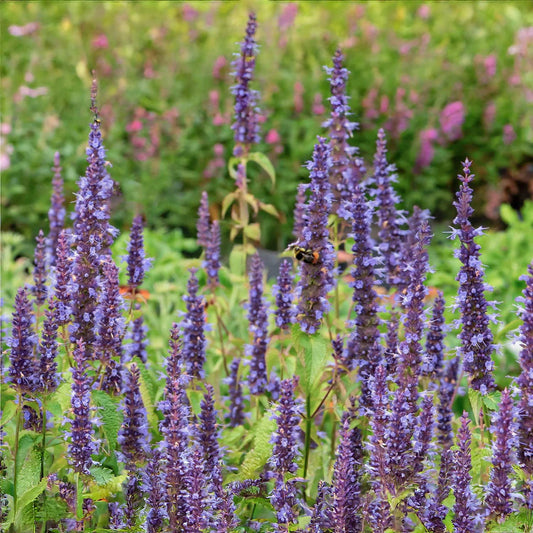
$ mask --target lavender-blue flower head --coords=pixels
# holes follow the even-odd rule
[[[147,335],[148,328],[144,324],[144,319],[142,314],[131,321],[131,328],[126,336],[131,342],[125,345],[124,348],[126,355],[124,358],[124,362],[132,360],[136,357],[140,359],[143,363],[147,363],[147,353],[146,349],[148,344]],[[138,312],[140,309],[140,305],[136,304],[135,308]]]
[[[57,334],[58,326],[57,318],[58,314],[57,304],[57,300],[51,300],[45,313],[45,317],[42,328],[41,339],[38,350],[39,356],[38,389],[46,393],[50,393],[57,389],[59,378],[57,371],[57,363],[56,359],[58,352]]]
[[[186,481],[186,516],[183,530],[192,533],[202,533],[207,530],[210,524],[210,518],[208,510],[209,496],[207,490],[207,486],[203,461],[203,453],[200,444],[195,440],[192,446],[188,451]]]
[[[333,529],[333,524],[329,499],[331,490],[328,484],[322,480],[320,480],[318,485],[317,494],[317,498],[312,512],[311,519],[306,532],[311,533],[323,533],[323,531]]]
[[[167,517],[165,506],[165,490],[163,470],[165,465],[163,459],[162,453],[157,449],[153,451],[143,475],[143,488],[147,495],[146,499],[148,510],[146,517],[145,527],[147,533],[159,533],[162,529],[164,522]]]
[[[297,187],[297,192],[295,204],[294,209],[294,217],[293,234],[296,239],[301,240],[304,228],[305,228],[305,215],[307,208],[307,197],[306,192],[309,188],[308,184],[299,184]]]
[[[36,390],[38,384],[36,381],[37,369],[33,354],[34,347],[37,342],[37,338],[33,331],[32,325],[33,317],[31,305],[28,299],[27,288],[20,288],[17,292],[15,299],[15,304],[12,319],[12,326],[11,337],[6,341],[10,349],[9,357],[10,361],[9,373],[11,385],[20,393],[31,393]]]
[[[149,454],[149,447],[148,443],[149,439],[147,416],[146,411],[140,391],[140,371],[136,364],[132,363],[129,369],[125,369],[123,380],[123,392],[124,396],[122,406],[124,414],[123,422],[118,434],[118,442],[121,448],[122,461],[126,464],[126,468],[132,472],[136,469],[136,464],[145,462]]]
[[[51,266],[55,265],[56,257],[56,252],[59,234],[64,229],[66,212],[65,207],[65,201],[63,189],[63,180],[61,175],[60,158],[60,153],[56,152],[54,156],[54,165],[52,168],[54,175],[52,181],[52,186],[53,190],[51,198],[51,205],[48,212],[49,224],[49,233],[46,241],[48,261]]]
[[[444,367],[439,383],[438,394],[439,402],[437,410],[437,440],[442,450],[449,449],[453,443],[453,439],[452,422],[453,418],[452,403],[457,383],[459,367],[459,356],[447,361]]]
[[[219,271],[221,266],[220,259],[220,253],[221,239],[219,221],[215,219],[211,224],[207,236],[207,241],[205,251],[205,259],[202,264],[202,267],[206,270],[208,278],[208,286],[212,289],[219,285]]]
[[[475,176],[470,173],[471,162],[467,159],[463,164],[463,175],[457,176],[461,182],[460,188],[456,195],[457,199],[453,204],[457,210],[457,216],[453,222],[460,227],[452,230],[451,239],[460,238],[460,247],[455,254],[462,264],[457,280],[460,286],[457,298],[457,303],[461,310],[462,331],[457,335],[461,341],[460,352],[462,356],[464,370],[470,375],[472,387],[484,394],[494,389],[496,385],[492,374],[494,367],[491,355],[495,348],[492,332],[489,328],[489,316],[487,312],[487,302],[483,292],[488,288],[483,281],[484,273],[483,266],[479,258],[480,246],[474,242],[474,238],[482,234],[482,229],[473,227],[470,221],[473,210],[471,206],[472,196],[472,190],[469,185]]]
[[[427,457],[433,435],[434,423],[434,418],[433,395],[427,395],[422,400],[416,428],[413,437],[413,450],[414,454],[413,463],[413,471],[414,475],[420,473],[424,468],[424,462]]]
[[[468,415],[465,411],[461,419],[461,424],[457,436],[457,443],[458,449],[455,453],[454,462],[454,474],[452,482],[452,486],[455,497],[453,524],[457,533],[471,533],[477,530],[475,526],[479,519],[480,506],[471,489],[471,478],[470,471],[472,466],[470,448],[471,438]]]
[[[422,374],[436,378],[440,375],[442,368],[444,352],[445,323],[444,314],[445,302],[442,291],[438,291],[434,304],[429,330],[427,334],[425,356],[422,368]]]
[[[263,280],[264,272],[264,265],[258,253],[250,257],[249,270],[249,300],[245,307],[248,309],[247,317],[249,322],[249,328],[252,333],[259,327],[262,327],[266,319],[267,307],[266,301],[263,296],[264,288]]]
[[[379,230],[378,231],[379,243],[378,247],[385,267],[387,284],[393,285],[400,267],[399,258],[401,247],[401,232],[400,227],[403,222],[403,212],[397,210],[396,205],[401,202],[392,185],[397,181],[395,171],[395,166],[387,162],[387,152],[385,131],[381,128],[378,132],[378,138],[376,144],[376,152],[374,158],[374,173],[370,181],[374,186],[374,191],[377,208]]]
[[[349,72],[343,65],[344,57],[341,51],[337,50],[333,58],[333,68],[324,67],[329,76],[331,95],[329,99],[331,106],[331,117],[323,123],[323,127],[328,128],[328,134],[330,141],[332,164],[330,175],[330,181],[334,198],[333,212],[337,212],[343,202],[350,202],[354,189],[355,184],[360,182],[366,170],[361,159],[351,160],[358,149],[349,145],[348,140],[352,135],[353,131],[358,128],[358,123],[350,121],[348,117],[351,115],[346,88]]]
[[[521,345],[520,358],[521,373],[517,379],[517,384],[520,391],[520,397],[518,405],[518,439],[517,454],[519,463],[529,476],[533,476],[533,261],[528,268],[528,276],[521,277],[527,283],[522,296],[519,300],[523,307],[520,311],[523,322],[520,328],[519,341]]]
[[[229,411],[230,411],[229,418],[229,423],[230,427],[235,427],[242,424],[245,421],[242,388],[238,375],[240,359],[234,359],[230,366],[230,374],[227,379],[229,390],[229,398],[230,402]]]
[[[136,215],[133,220],[130,232],[130,240],[127,249],[128,253],[127,260],[128,286],[136,288],[140,286],[144,278],[146,272],[149,268],[152,260],[145,257],[143,233],[143,219],[142,215]]]
[[[492,450],[492,466],[489,483],[486,489],[485,505],[490,516],[500,522],[504,521],[507,516],[512,512],[512,495],[513,489],[511,476],[515,462],[514,452],[516,429],[514,421],[514,408],[513,401],[507,389],[502,392],[498,413],[493,417],[491,429],[494,435]]]
[[[46,246],[44,234],[41,228],[36,239],[37,243],[35,250],[34,261],[34,269],[33,274],[34,284],[32,288],[36,304],[41,307],[46,302],[48,291],[46,284],[47,280],[46,259]]]
[[[198,211],[197,228],[197,241],[199,246],[206,248],[208,244],[209,239],[210,227],[210,216],[209,209],[208,196],[206,191],[202,191],[201,199],[200,204]]]
[[[294,279],[291,273],[292,269],[292,263],[285,259],[280,265],[276,284],[271,288],[276,302],[275,320],[278,327],[283,330],[287,330],[294,321],[293,292],[293,283]]]
[[[313,334],[319,329],[323,315],[329,310],[329,304],[327,300],[327,293],[334,287],[334,279],[333,275],[335,256],[333,246],[329,240],[328,217],[331,211],[331,196],[329,178],[329,173],[331,166],[330,149],[324,138],[319,138],[314,150],[312,161],[308,162],[307,167],[310,171],[310,195],[305,216],[305,226],[297,245],[312,250],[318,260],[310,262],[302,261],[300,265],[301,274],[297,289],[298,301],[298,319],[303,331]]]
[[[91,455],[96,452],[96,444],[92,439],[94,432],[93,424],[90,416],[91,386],[87,371],[88,364],[85,355],[85,349],[83,341],[81,339],[77,341],[73,354],[75,365],[72,369],[72,373],[73,381],[72,386],[71,405],[73,416],[71,423],[71,429],[68,435],[69,439],[67,458],[69,464],[73,467],[74,471],[83,474],[90,474],[89,468],[94,464]]]
[[[59,234],[57,248],[55,254],[56,260],[54,276],[54,295],[57,302],[57,321],[59,326],[63,326],[70,322],[71,314],[70,281],[71,277],[72,257],[70,249],[70,237],[66,230],[62,230]]]
[[[340,440],[337,450],[332,482],[333,488],[333,522],[335,526],[335,531],[349,531],[358,532],[362,531],[361,468],[363,453],[361,438],[361,431],[357,428],[350,428],[351,417],[344,413],[340,433]]]
[[[250,13],[246,30],[246,34],[241,46],[240,53],[236,57],[232,65],[234,69],[235,83],[231,90],[235,98],[235,121],[232,127],[234,131],[234,139],[236,144],[233,153],[234,157],[241,157],[249,152],[251,145],[256,144],[260,141],[258,116],[259,112],[257,105],[260,93],[250,88],[250,84],[253,79],[255,66],[255,58],[258,48],[254,38],[257,27],[255,13]]]
[[[355,328],[348,341],[346,358],[348,367],[352,368],[359,367],[359,378],[361,382],[361,405],[368,408],[372,406],[369,381],[381,359],[381,354],[378,309],[377,293],[374,289],[375,279],[373,249],[370,233],[371,214],[366,202],[364,190],[358,182],[354,187],[354,192],[351,203],[351,213],[354,243],[352,250],[354,257],[354,267],[352,274],[354,281],[350,284],[353,289],[353,299],[356,316],[354,323]]]
[[[187,294],[183,298],[186,303],[187,310],[184,319],[180,325],[183,332],[183,357],[186,369],[188,375],[197,378],[203,378],[205,374],[203,367],[206,359],[206,340],[204,331],[206,321],[205,302],[204,298],[198,294],[199,285],[196,276],[196,269],[190,269],[190,276],[187,287]]]

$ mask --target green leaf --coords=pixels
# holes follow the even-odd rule
[[[18,498],[17,503],[17,514],[15,518],[15,524],[21,525],[22,518],[22,514],[26,506],[30,504],[46,489],[47,483],[47,478],[43,478],[42,480],[27,490]]]
[[[241,276],[244,274],[246,255],[244,250],[240,247],[235,246],[232,250],[229,257],[229,263],[230,271],[236,275]]]
[[[111,449],[115,448],[117,441],[117,435],[122,423],[122,416],[115,401],[106,393],[104,391],[94,390],[92,393],[94,404],[101,409],[98,410],[98,417],[102,420],[103,426],[103,431]]]
[[[149,374],[144,365],[140,364],[138,367],[140,371],[139,384],[139,388],[141,395],[147,414],[147,418],[150,425],[154,430],[158,429],[159,420],[155,412],[152,400],[155,396]]]
[[[125,473],[121,475],[113,477],[104,485],[100,486],[96,484],[91,486],[91,490],[83,497],[88,497],[97,500],[108,499],[111,497],[113,497],[120,492],[122,492],[122,485],[126,480],[129,475]]]
[[[275,217],[279,219],[280,217],[278,212],[274,205],[260,202],[260,206],[259,204],[260,209]]]
[[[244,461],[240,467],[235,479],[241,481],[245,479],[252,479],[256,478],[267,462],[272,453],[273,446],[270,442],[271,437],[276,428],[276,421],[270,418],[267,414],[261,418],[253,428],[254,437],[252,449],[246,455]]]
[[[113,472],[109,469],[104,467],[94,466],[90,468],[91,474],[95,481],[99,486],[105,486],[114,476]]]
[[[255,152],[248,154],[248,159],[258,164],[269,176],[273,186],[274,186],[276,181],[275,170],[271,162],[265,154],[258,152]]]
[[[8,400],[10,401],[7,401],[3,409],[2,418],[1,416],[0,422],[0,426],[3,426],[8,422],[14,417],[16,413],[17,407],[14,401],[12,400]]]
[[[489,410],[494,411],[498,410],[498,407],[501,400],[501,391],[494,391],[482,397],[483,405],[485,405]]]
[[[474,417],[476,425],[479,425],[480,419],[479,421],[480,411],[482,408],[483,402],[483,398],[480,392],[474,389],[468,388],[468,395],[469,399],[472,409],[472,413]]]
[[[59,417],[63,417],[70,407],[72,384],[68,381],[60,384],[54,393],[52,393],[47,404],[48,409],[54,416]]]
[[[258,223],[253,223],[244,227],[244,234],[249,238],[255,241],[259,241],[260,239],[260,227]]]
[[[223,198],[221,210],[221,216],[224,217],[228,209],[236,199],[236,193],[234,192],[230,192]]]
[[[231,178],[236,179],[237,175],[237,167],[241,160],[240,158],[232,157],[228,160],[228,170]]]

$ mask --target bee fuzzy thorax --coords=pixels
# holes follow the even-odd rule
[[[318,251],[303,247],[293,243],[288,246],[287,250],[292,250],[295,258],[299,261],[302,261],[306,263],[315,265],[320,262],[320,254]]]

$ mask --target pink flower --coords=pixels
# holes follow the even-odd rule
[[[12,129],[10,124],[6,122],[2,122],[1,124],[0,122],[0,135],[8,135],[10,134]]]
[[[17,92],[14,96],[14,100],[17,102],[23,101],[24,97],[34,98],[45,95],[48,91],[48,87],[38,87],[34,89],[24,85],[19,87]]]
[[[153,79],[157,76],[150,61],[147,61],[144,66],[144,77],[147,79]]]
[[[214,65],[213,66],[212,75],[214,79],[222,80],[224,76],[223,73],[223,69],[226,67],[227,63],[225,56],[219,56],[215,61]]]
[[[465,118],[465,111],[463,103],[460,101],[456,101],[447,105],[442,111],[440,115],[440,121],[441,129],[449,141],[454,141],[458,139],[462,136],[462,128],[461,128]]]
[[[219,105],[219,91],[217,90],[211,90],[209,93],[209,102],[213,109],[218,109]]]
[[[419,7],[417,14],[421,19],[426,20],[430,17],[431,11],[429,5],[425,4],[424,4]]]
[[[384,95],[383,95],[380,100],[380,108],[379,110],[381,114],[386,114],[388,110],[389,106],[389,100],[388,96]]]
[[[316,93],[313,100],[312,112],[316,115],[323,115],[325,112],[325,108],[322,102],[322,97],[321,93]]]
[[[432,162],[435,152],[433,144],[438,138],[438,131],[432,127],[421,131],[419,135],[420,139],[420,150],[415,165],[415,172],[418,173]]]
[[[298,114],[302,112],[304,107],[303,96],[304,89],[302,84],[300,81],[296,81],[294,85],[294,90],[293,103],[295,111]]]
[[[372,88],[366,96],[362,101],[362,105],[365,111],[364,116],[368,119],[376,119],[379,115],[379,111],[375,107],[375,102],[378,92],[376,88]]]
[[[216,113],[213,119],[213,125],[218,126],[220,126],[226,123],[226,122],[223,116],[219,111],[218,113]]]
[[[284,31],[291,27],[293,24],[298,11],[298,3],[289,3],[285,5],[278,19],[278,26],[281,31]]]
[[[223,156],[224,152],[224,146],[220,143],[216,143],[213,148],[213,149],[215,156],[219,157]]]
[[[91,44],[94,49],[107,49],[109,45],[108,39],[106,35],[104,34],[100,34],[93,38]]]
[[[27,24],[22,26],[12,25],[8,27],[8,32],[12,35],[18,37],[29,35],[36,32],[39,29],[40,25],[38,22],[31,22]]]
[[[182,8],[183,19],[188,22],[191,22],[195,20],[198,16],[199,12],[189,4],[184,4]]]
[[[135,133],[140,131],[143,127],[143,125],[141,121],[137,119],[135,119],[129,123],[126,127],[126,131],[130,133]]]
[[[488,79],[494,77],[496,73],[496,69],[497,59],[495,55],[496,54],[489,54],[484,60],[485,73]]]
[[[496,113],[496,106],[494,102],[489,102],[485,108],[483,115],[483,121],[485,128],[485,129],[489,129],[492,124],[494,121]]]
[[[512,143],[513,143],[516,138],[517,137],[513,127],[511,124],[505,124],[503,128],[503,140],[504,144],[508,145]]]
[[[273,129],[269,130],[265,138],[266,143],[269,144],[276,144],[280,142],[281,138],[279,134],[276,129]]]

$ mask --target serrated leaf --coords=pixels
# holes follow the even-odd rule
[[[476,425],[480,426],[479,425],[480,421],[479,419],[480,415],[480,411],[482,408],[483,402],[483,398],[480,392],[474,389],[468,388],[468,395],[469,399],[472,409],[472,413],[474,417]]]
[[[274,187],[276,181],[275,170],[271,162],[265,154],[258,152],[254,152],[249,154],[248,155],[248,159],[258,164],[268,175],[271,181]]]
[[[235,479],[241,481],[247,479],[252,479],[256,478],[267,462],[272,453],[273,446],[270,442],[272,435],[276,428],[276,421],[265,415],[258,421],[253,430],[254,434],[253,447],[246,455],[244,460]]]
[[[16,413],[17,407],[14,401],[12,400],[8,400],[10,401],[7,401],[3,409],[2,416],[0,420],[0,426],[3,426],[8,422],[14,417]]]
[[[32,503],[46,488],[48,479],[44,477],[41,481],[34,485],[24,492],[21,496],[17,498],[17,514],[15,518],[15,524],[20,524],[22,520],[22,515],[25,507]]]
[[[56,390],[51,394],[49,399],[47,403],[47,408],[54,416],[58,417],[62,417],[67,412],[70,407],[72,385],[69,380],[60,384]]]
[[[90,468],[91,474],[98,486],[104,486],[114,477],[114,473],[110,469],[103,467],[98,466],[94,466]]]
[[[501,392],[499,391],[494,391],[482,397],[483,404],[489,409],[489,410],[494,411],[498,410],[498,407],[501,400]]]
[[[155,412],[155,411],[152,399],[155,397],[154,390],[150,391],[151,386],[149,375],[144,365],[137,365],[140,371],[139,382],[139,388],[146,411],[149,424],[154,430],[158,430],[159,420]]]
[[[35,442],[25,453],[17,453],[17,470],[18,474],[16,491],[18,500],[29,490],[37,485],[39,482],[41,466],[41,454],[39,448],[39,443]]]
[[[93,401],[96,406],[100,408],[98,411],[98,418],[100,418],[103,424],[103,431],[111,449],[115,448],[117,441],[118,432],[122,423],[122,415],[117,405],[109,395],[103,391],[95,390],[92,393]]]
[[[100,486],[96,485],[92,486],[91,489],[84,497],[88,497],[94,500],[98,500],[107,499],[114,496],[118,493],[122,491],[122,485],[126,480],[129,475],[125,473],[119,476],[112,477],[104,486]]]

